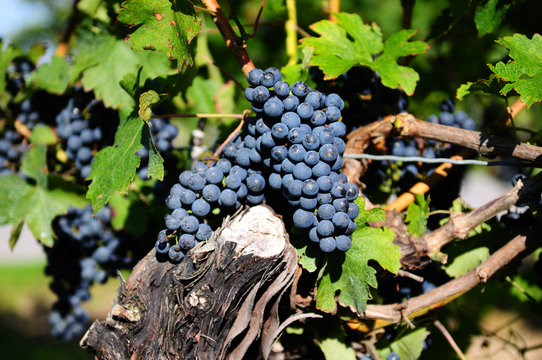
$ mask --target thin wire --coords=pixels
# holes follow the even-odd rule
[[[434,158],[412,157],[405,157],[390,155],[357,154],[344,154],[344,158],[359,159],[367,159],[379,161],[394,161],[411,162],[434,163],[450,163],[456,165],[470,165],[493,166],[512,166],[516,167],[520,166],[531,167],[535,167],[535,165],[528,163],[521,163],[509,161],[485,161],[469,159],[459,160],[444,158]]]

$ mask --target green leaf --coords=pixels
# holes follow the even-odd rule
[[[186,96],[190,106],[198,113],[212,113],[216,112],[214,97],[221,85],[218,81],[203,78],[199,76],[194,78],[191,86],[186,90]]]
[[[143,233],[147,230],[148,218],[148,214],[147,205],[140,201],[137,194],[133,192],[129,192],[127,196],[117,193],[111,199],[110,204],[113,209],[113,216],[111,223],[114,229],[118,230],[122,230],[134,235],[139,235]]]
[[[145,124],[143,131],[142,138],[142,142],[147,149],[149,154],[149,157],[147,169],[147,177],[149,178],[156,179],[162,181],[164,174],[164,167],[163,165],[164,161],[162,157],[156,148],[156,147],[152,140],[152,136],[148,124]]]
[[[64,93],[69,83],[69,79],[68,72],[69,66],[67,62],[63,57],[53,56],[50,62],[39,67],[36,71],[32,73],[26,81],[26,83],[30,88],[41,89],[53,94],[60,94]]]
[[[423,349],[423,342],[430,333],[426,328],[418,328],[398,338],[388,346],[382,349],[377,349],[377,352],[381,359],[385,359],[390,352],[394,352],[398,354],[401,360],[418,360]]]
[[[5,91],[6,85],[7,76],[5,76],[7,69],[13,60],[14,59],[21,54],[21,51],[17,48],[10,46],[4,47],[4,43],[0,41],[0,74],[4,74],[0,78],[0,105],[2,108],[5,107],[11,96],[8,92]]]
[[[169,0],[129,0],[122,3],[118,20],[132,27],[137,27],[131,34],[127,35],[126,40],[130,45],[132,49],[141,51],[146,50],[159,51],[165,53],[170,60],[177,60],[177,68],[180,70],[193,65],[193,60],[190,53],[189,45],[193,38],[200,32],[201,22],[195,14],[194,7],[187,1],[174,1],[173,5]]]
[[[98,98],[102,99],[106,107],[117,108],[136,107],[136,99],[120,85],[127,74],[135,74],[141,70],[139,80],[144,83],[146,79],[167,75],[169,71],[169,61],[158,53],[150,52],[133,52],[126,43],[106,33],[100,33],[96,34],[90,31],[80,30],[77,37],[78,41],[75,47],[77,54],[70,72],[71,81],[75,81],[82,73],[82,83],[86,91],[92,90]]]
[[[153,90],[149,90],[141,94],[139,98],[139,109],[138,114],[147,124],[151,117],[152,113],[152,106],[156,104],[160,101],[160,97],[157,92]]]
[[[406,226],[408,231],[415,236],[420,236],[426,233],[427,225],[427,220],[430,211],[429,206],[429,199],[426,201],[423,194],[415,194],[415,203],[410,204],[407,210],[407,215],[405,221],[408,225]]]
[[[66,182],[55,175],[48,176],[45,187],[37,184],[35,186],[28,184],[25,180],[18,176],[14,175],[0,177],[0,201],[3,205],[0,209],[0,224],[18,224],[21,222],[26,222],[34,237],[47,246],[52,246],[54,240],[51,224],[54,218],[59,215],[67,212],[69,206],[78,207],[82,207],[86,205],[81,190]]]
[[[468,82],[460,86],[457,90],[456,95],[457,99],[461,101],[466,96],[476,91],[480,91],[484,93],[489,94],[501,96],[502,89],[504,88],[507,83],[503,81],[499,78],[493,74],[491,74],[488,80],[482,79],[478,80],[475,82]]]
[[[527,274],[518,274],[509,280],[513,286],[510,287],[510,294],[515,297],[518,301],[525,302],[531,301],[533,300],[539,303],[542,299],[542,289],[536,283],[536,277],[539,274],[532,273]],[[535,276],[528,276],[533,275]]]
[[[31,148],[23,156],[21,167],[21,171],[26,175],[30,177],[35,180],[38,186],[45,187],[47,184],[47,178],[46,155],[46,147],[43,145],[39,145]]]
[[[318,269],[317,265],[319,260],[321,256],[321,252],[317,244],[307,243],[307,238],[296,237],[292,237],[292,245],[296,248],[297,252],[298,260],[298,264],[302,266],[306,270],[310,272],[314,272]]]
[[[476,248],[466,251],[465,251],[453,258],[453,260],[448,264],[442,266],[445,271],[450,277],[455,278],[459,277],[465,274],[475,268],[483,262],[488,259],[490,255],[489,248],[484,246]]]
[[[323,353],[326,360],[357,360],[356,353],[350,345],[346,343],[347,334],[338,322],[335,321],[331,324],[325,324],[325,326],[319,326],[315,332],[315,337],[319,347]]]
[[[120,111],[120,123],[115,136],[114,145],[106,147],[98,152],[92,167],[89,179],[92,180],[87,193],[87,198],[91,200],[95,214],[108,202],[115,193],[120,192],[124,192],[134,178],[136,170],[140,162],[140,157],[135,154],[142,146],[142,135],[145,122],[140,119],[134,111],[130,113],[130,109],[124,109]]]
[[[367,301],[371,297],[369,287],[377,288],[376,270],[368,264],[369,260],[375,260],[385,269],[393,273],[397,273],[401,266],[400,262],[401,254],[397,245],[393,244],[394,234],[389,228],[374,228],[369,226],[369,222],[378,221],[385,219],[385,211],[376,208],[364,211],[364,200],[357,200],[361,212],[356,219],[357,229],[352,235],[352,247],[345,254],[334,254],[329,257],[328,262],[322,276],[317,285],[316,304],[321,310],[331,312],[335,310],[336,306],[335,301],[336,293],[339,292],[338,301],[341,305],[349,307],[358,314],[365,310]]]
[[[33,129],[30,138],[31,143],[41,145],[51,145],[56,143],[57,139],[54,132],[49,126],[38,124]]]
[[[484,5],[480,4],[476,9],[474,19],[479,36],[491,33],[496,30],[501,23],[507,11],[511,5],[510,3],[501,4],[504,1],[497,0],[489,0]],[[497,6],[501,3],[500,7]]]
[[[505,65],[502,61],[494,65],[489,65],[490,69],[500,78],[510,82],[510,86],[506,86],[500,91],[505,96],[512,88],[519,94],[522,101],[526,103],[528,108],[534,103],[542,100],[542,67],[542,36],[539,34],[533,34],[532,40],[521,34],[514,34],[516,35],[502,38],[496,41],[510,50],[509,55],[511,59]]]
[[[314,48],[314,54],[309,64],[319,66],[325,75],[323,79],[334,79],[354,66],[359,65],[367,66],[378,72],[384,85],[392,88],[401,87],[409,96],[413,93],[419,77],[418,73],[411,68],[403,66],[397,64],[397,59],[401,57],[419,54],[425,52],[429,46],[425,43],[420,41],[408,42],[416,32],[415,30],[402,30],[390,36],[384,45],[382,38],[382,34],[377,25],[364,24],[361,18],[356,14],[336,13],[337,22],[323,20],[311,25],[311,29],[321,36],[302,39],[303,46],[309,46]],[[377,55],[376,60],[373,55]]]
[[[21,221],[16,224],[14,224],[10,233],[9,244],[10,251],[14,251],[13,250],[21,234],[24,223],[25,222]]]

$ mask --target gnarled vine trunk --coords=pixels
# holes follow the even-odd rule
[[[112,309],[106,320],[94,322],[81,341],[81,346],[93,352],[100,359],[218,359],[267,358],[279,330],[278,308],[280,300],[293,280],[297,264],[295,250],[289,242],[283,222],[267,206],[256,206],[243,211],[225,220],[222,226],[208,242],[192,249],[178,266],[156,258],[154,250],[139,262],[126,282],[122,284]]]

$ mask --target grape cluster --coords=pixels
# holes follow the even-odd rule
[[[112,213],[110,207],[103,207],[94,219],[91,206],[80,209],[69,208],[68,214],[57,217],[53,223],[54,231],[58,238],[51,248],[44,247],[47,257],[46,274],[52,276],[53,280],[50,286],[58,298],[49,317],[52,335],[67,340],[80,335],[84,330],[90,315],[81,307],[81,303],[90,299],[89,287],[95,282],[104,283],[107,279],[117,268],[131,264],[131,259],[125,256],[128,239],[112,230],[110,222]]]
[[[169,119],[151,118],[150,121],[150,128],[153,142],[156,146],[157,150],[162,153],[165,153],[169,151],[173,148],[172,143],[173,139],[177,136],[178,132],[177,126],[169,122]],[[144,180],[148,179],[147,175],[149,155],[148,148],[143,147],[136,153],[141,159],[141,165],[138,171],[138,176]]]
[[[246,89],[245,94],[257,116],[246,119],[242,134],[226,145],[222,152],[222,158],[208,167],[204,162],[196,163],[193,170],[181,173],[178,183],[172,187],[166,203],[173,212],[166,217],[166,228],[158,236],[156,247],[158,253],[168,253],[171,260],[180,261],[186,252],[198,241],[209,239],[212,230],[203,220],[216,207],[227,210],[236,210],[243,203],[257,205],[263,202],[269,192],[282,194],[290,206],[293,224],[301,229],[306,229],[309,239],[318,244],[323,252],[346,251],[351,247],[351,234],[356,228],[354,220],[360,211],[353,201],[357,198],[359,190],[355,184],[347,182],[346,176],[341,171],[346,127],[341,120],[341,111],[344,107],[344,101],[336,94],[327,95],[311,89],[306,83],[298,81],[291,86],[282,79],[279,69],[270,68],[266,70],[254,69],[247,75],[251,87]],[[169,245],[172,239],[176,239],[174,247]],[[269,199],[276,198],[274,193]]]
[[[21,157],[28,147],[22,136],[13,128],[6,128],[0,137],[0,176],[12,174],[14,171],[14,164],[18,164]]]
[[[57,135],[64,141],[67,158],[74,162],[76,168],[79,172],[81,178],[85,179],[89,176],[92,163],[94,160],[95,152],[109,144],[111,139],[107,136],[106,124],[110,129],[112,124],[109,124],[102,116],[103,106],[99,100],[93,99],[87,102],[85,98],[86,96],[76,89],[76,95],[69,99],[65,107],[56,115]],[[85,104],[79,104],[83,99]]]

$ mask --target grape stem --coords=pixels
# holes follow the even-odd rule
[[[413,162],[430,163],[434,164],[449,163],[455,165],[470,165],[493,166],[511,166],[515,167],[528,166],[534,166],[527,163],[523,164],[518,164],[517,162],[505,161],[485,161],[469,159],[463,160],[444,158],[426,158],[418,156],[404,156],[384,155],[362,154],[345,154],[343,158],[360,159],[367,159],[379,161],[390,161]]]
[[[234,118],[243,119],[245,115],[243,114],[210,114],[204,113],[200,114],[196,113],[197,114],[170,114],[152,115],[151,118]]]
[[[329,5],[329,20],[332,21],[337,21],[337,19],[334,13],[338,13],[340,10],[340,0],[330,0]]]
[[[447,330],[445,326],[438,320],[435,320],[434,323],[435,327],[441,332],[452,348],[456,353],[461,360],[466,360],[465,356],[451,335]]]
[[[236,35],[219,5],[216,0],[202,0],[202,2],[209,12],[212,18],[225,41],[227,47],[233,55],[241,67],[244,74],[247,75],[249,71],[255,68],[255,67],[246,49],[246,45],[240,37]]]

